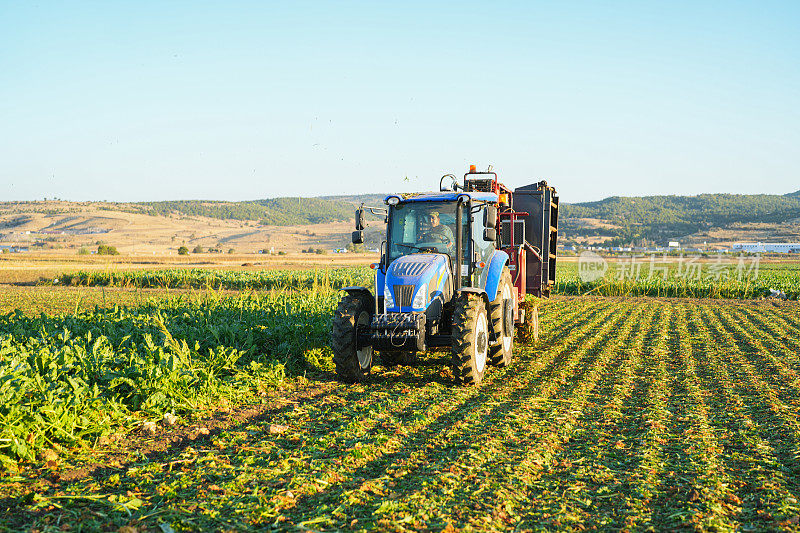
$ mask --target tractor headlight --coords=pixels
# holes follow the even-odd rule
[[[391,308],[395,307],[395,303],[393,297],[392,291],[388,284],[384,283],[384,309],[387,310]]]
[[[412,304],[412,308],[426,308],[428,301],[428,286],[426,282],[418,289],[413,299]]]

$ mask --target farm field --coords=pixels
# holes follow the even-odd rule
[[[374,368],[368,384],[343,386],[334,379],[327,341],[328,322],[338,295],[321,284],[314,290],[274,290],[267,292],[145,290],[92,287],[14,287],[6,291],[52,291],[52,301],[69,300],[42,315],[45,303],[0,318],[0,388],[3,422],[0,530],[105,530],[146,531],[189,530],[473,530],[797,530],[800,517],[800,430],[796,414],[800,408],[800,304],[791,301],[592,297],[559,296],[540,303],[541,336],[538,342],[517,346],[514,366],[490,371],[481,388],[453,387],[445,352],[431,354],[416,367]],[[73,303],[77,293],[96,300],[105,292],[107,300],[97,308]]]

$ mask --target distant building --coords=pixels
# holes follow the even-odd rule
[[[671,249],[679,249],[680,247],[680,243],[677,241],[670,241],[668,244],[668,248]]]
[[[13,253],[24,253],[29,251],[29,248],[27,247],[12,245],[13,246],[4,245],[0,245],[0,251],[3,251],[8,250],[8,252]]]
[[[736,243],[730,248],[735,252],[762,253],[800,253],[800,243]]]

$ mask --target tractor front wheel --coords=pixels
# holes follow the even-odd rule
[[[453,313],[452,340],[452,360],[453,372],[458,383],[466,385],[478,385],[482,380],[486,367],[489,345],[489,322],[484,301],[481,296],[467,293],[461,296],[457,302]]]
[[[337,375],[341,380],[351,383],[362,382],[372,367],[373,351],[371,345],[357,349],[357,331],[359,326],[369,326],[371,318],[370,305],[367,297],[359,294],[347,294],[340,301],[333,318],[331,337],[331,346]]]

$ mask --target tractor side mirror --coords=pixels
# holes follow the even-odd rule
[[[355,213],[355,230],[359,231],[363,230],[365,226],[365,216],[363,208],[358,208]]]
[[[459,188],[458,179],[452,174],[445,174],[440,180],[440,191],[444,192],[445,191],[455,191]],[[447,185],[444,184],[445,180],[449,178],[451,182]]]
[[[496,206],[487,206],[484,211],[484,226],[487,228],[493,228],[493,229],[497,227],[497,222],[498,214]]]
[[[483,232],[483,237],[484,241],[491,242],[492,242],[496,241],[497,237],[497,232],[496,228],[485,228]]]
[[[352,243],[355,244],[363,244],[364,240],[364,234],[363,230],[352,231]]]

